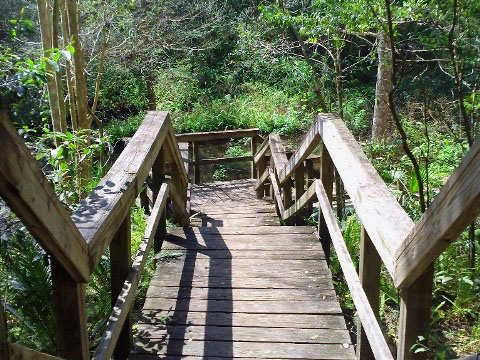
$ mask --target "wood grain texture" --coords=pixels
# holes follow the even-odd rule
[[[238,162],[253,161],[253,156],[249,155],[245,155],[247,156],[230,157],[214,158],[206,158],[197,160],[192,162],[192,165],[196,166],[197,164],[199,165],[216,164],[233,163]]]
[[[0,194],[15,214],[45,249],[56,258],[75,280],[82,282],[88,281],[90,273],[88,265],[88,250],[87,245],[82,235],[72,221],[67,211],[56,195],[53,188],[32,156],[5,113],[0,112],[0,145],[3,150],[0,154]]]
[[[61,360],[61,358],[33,350],[19,344],[9,343],[8,345],[8,349],[9,353],[7,357],[1,359],[16,360]]]
[[[394,277],[394,261],[395,253],[413,227],[413,222],[399,204],[378,174],[344,123],[337,115],[321,113],[317,115],[318,128],[324,144],[338,172],[351,199],[357,213],[391,276]]]
[[[287,151],[284,144],[279,135],[275,134],[271,134],[269,137],[269,145],[271,153],[271,162],[272,162],[271,166],[278,175],[283,168],[284,168],[288,161],[287,155]]]
[[[251,137],[258,136],[260,130],[256,128],[250,129],[243,129],[231,130],[217,131],[205,132],[189,133],[177,134],[175,135],[178,142],[193,142],[191,141],[199,142],[203,142],[215,140],[228,139],[236,138]]]
[[[312,183],[309,187],[306,192],[304,192],[292,206],[284,211],[282,215],[282,219],[285,220],[290,218],[296,214],[316,198],[316,188],[315,183]]]
[[[129,316],[133,302],[135,298],[136,290],[144,269],[149,251],[150,249],[165,207],[169,188],[168,183],[164,183],[161,187],[156,200],[151,214],[149,218],[142,242],[140,244],[131,268],[126,279],[122,284],[123,285],[119,292],[118,297],[116,297],[112,312],[107,323],[106,328],[94,355],[94,359],[110,359],[117,343],[121,336],[122,329]]]
[[[351,258],[335,216],[324,188],[320,180],[316,180],[317,195],[332,241],[334,247],[353,300],[359,317],[362,323],[371,347],[376,359],[387,359],[394,360],[381,330],[374,312],[368,300]]]
[[[397,251],[396,256],[394,281],[396,286],[400,288],[406,288],[419,276],[423,273],[428,266],[455,240],[467,226],[473,222],[480,212],[480,141],[476,141],[460,164],[454,171],[426,211]]]
[[[280,190],[276,177],[274,170],[273,171],[270,167],[269,170],[269,176],[273,189],[273,195],[279,211],[279,215],[281,216],[285,212],[285,208],[283,202]]]

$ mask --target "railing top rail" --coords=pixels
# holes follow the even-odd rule
[[[214,140],[218,140],[236,138],[250,137],[257,136],[261,131],[257,128],[253,128],[249,129],[245,129],[231,130],[220,131],[202,132],[190,133],[176,134],[175,136],[178,142],[189,142],[193,141],[198,142],[202,142]]]
[[[90,272],[94,269],[129,210],[136,197],[140,191],[161,148],[164,143],[174,144],[169,149],[171,154],[175,155],[171,160],[176,162],[180,172],[186,180],[185,169],[173,133],[173,128],[166,112],[157,112],[151,111],[147,115],[137,131],[110,170],[102,179],[98,185],[73,214],[72,219],[87,242],[89,250],[90,264]]]

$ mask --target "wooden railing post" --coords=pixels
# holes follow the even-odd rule
[[[57,337],[58,355],[64,359],[87,360],[90,358],[89,353],[89,349],[87,328],[86,297],[85,284],[77,282],[73,279],[58,261],[52,255],[51,260],[51,266],[53,290],[53,300],[56,322]]]
[[[182,208],[186,209],[187,194],[187,190],[182,180],[178,169],[175,163],[171,163],[171,178],[174,189],[173,191],[177,193],[180,199]],[[173,219],[174,223],[179,224],[182,226],[186,225],[186,221],[184,218],[183,213],[179,206],[174,204],[173,209]]]
[[[311,185],[316,178],[315,173],[313,160],[311,159],[306,159],[305,164],[306,164],[307,182],[307,187]],[[309,202],[306,208],[306,212],[308,216],[312,214],[313,210],[313,202]]]
[[[199,160],[200,162],[199,147],[199,143],[192,141],[193,156],[194,166],[194,183],[199,185],[200,181],[200,167]]]
[[[266,158],[267,157],[263,156],[258,160],[257,165],[257,169],[259,176],[262,176],[267,169]],[[266,188],[265,185],[260,185],[256,190],[256,196],[259,200],[265,196],[265,192]]]
[[[111,288],[111,302],[113,307],[120,293],[131,267],[131,231],[130,214],[129,211],[119,228],[110,245]],[[125,321],[114,351],[114,357],[116,360],[121,359],[127,359],[131,348],[132,340],[131,325],[132,327],[131,310]]]
[[[164,147],[163,145],[158,154],[156,159],[153,164],[152,169],[152,189],[153,197],[152,201],[155,203],[161,186],[165,179],[165,164]],[[156,252],[160,251],[164,240],[166,235],[166,206],[160,218],[157,230],[155,235],[154,242],[154,251]]]
[[[289,208],[293,205],[292,192],[293,183],[292,179],[288,179],[282,187],[283,197],[283,202],[285,209]],[[295,221],[293,217],[285,221],[286,225],[293,225]]]
[[[320,178],[325,189],[328,198],[331,204],[332,200],[333,186],[334,177],[333,170],[333,163],[331,158],[325,145],[322,143],[321,161]],[[319,210],[319,215],[318,234],[325,254],[326,260],[329,265],[330,262],[330,250],[331,240],[330,235],[327,228],[324,217],[320,209]]]
[[[421,360],[426,359],[427,352],[420,352],[414,353],[412,347],[417,341],[419,336],[426,336],[430,321],[433,281],[434,267],[432,263],[422,275],[415,280],[409,288],[400,290],[401,301],[400,304],[400,312],[398,336],[397,357],[398,360]]]
[[[4,311],[4,307],[0,296],[0,358],[2,359],[9,360],[8,343],[8,336],[6,322],[6,317]]]
[[[251,150],[252,156],[256,156],[255,155],[257,151],[257,146],[256,135],[255,135],[251,137]],[[252,159],[251,166],[251,178],[253,179],[257,179],[257,172],[255,164],[253,160]],[[261,174],[262,173],[258,174],[261,175]]]
[[[305,191],[305,167],[303,163],[303,161],[297,168],[295,171],[295,200],[298,201],[298,200]],[[303,217],[305,214],[305,210],[301,209],[303,210],[297,211],[297,216],[296,214],[295,221],[296,225],[304,225],[305,221],[304,221]]]
[[[381,259],[366,231],[362,224],[361,231],[360,245],[359,266],[359,278],[374,314],[378,322],[379,318],[379,305],[380,283]],[[356,352],[358,360],[374,360],[375,358],[363,327],[358,317],[357,322],[357,348]]]

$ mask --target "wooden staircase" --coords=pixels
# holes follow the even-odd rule
[[[147,294],[136,336],[134,353],[131,358],[146,359],[153,358],[225,358],[308,359],[355,359],[354,350],[338,303],[325,257],[313,226],[281,226],[271,199],[256,200],[254,188],[255,181],[246,180],[198,185],[192,187],[192,208],[196,213],[189,228],[171,228],[162,249],[161,258]]]

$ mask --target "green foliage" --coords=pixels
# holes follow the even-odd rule
[[[218,166],[213,173],[213,179],[216,181],[224,181],[228,179],[228,176],[226,167],[221,165],[218,165]]]
[[[139,127],[145,117],[145,112],[138,113],[140,114],[129,116],[126,120],[118,119],[113,119],[109,124],[105,126],[104,131],[110,142],[110,143],[115,144],[123,138],[133,136],[136,131]]]

